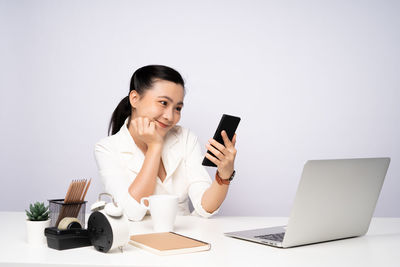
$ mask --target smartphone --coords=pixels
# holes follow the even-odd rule
[[[225,130],[230,141],[233,137],[241,119],[238,117],[225,114],[223,114],[213,138],[215,140],[223,145],[224,145],[224,143],[221,134],[222,131]],[[217,167],[215,164],[205,157],[204,158],[202,164],[203,166],[216,167]],[[208,150],[207,153],[208,153],[214,156],[213,153]]]

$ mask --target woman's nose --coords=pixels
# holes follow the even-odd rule
[[[164,118],[168,120],[168,122],[173,122],[174,114],[173,109],[169,108],[171,109],[166,109],[164,113]]]

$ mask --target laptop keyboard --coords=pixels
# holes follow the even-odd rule
[[[285,234],[284,232],[281,233],[271,234],[255,236],[255,238],[265,239],[267,240],[271,240],[275,241],[282,242]]]

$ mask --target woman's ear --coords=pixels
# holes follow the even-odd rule
[[[133,108],[136,108],[136,105],[140,97],[136,90],[132,90],[129,94],[129,99],[130,103]]]

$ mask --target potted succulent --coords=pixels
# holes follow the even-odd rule
[[[43,202],[41,203],[37,202],[32,205],[31,203],[29,207],[29,211],[25,210],[28,217],[26,221],[27,231],[27,240],[29,244],[38,245],[46,244],[46,239],[44,233],[45,228],[50,226],[50,223],[48,206],[46,207]]]

